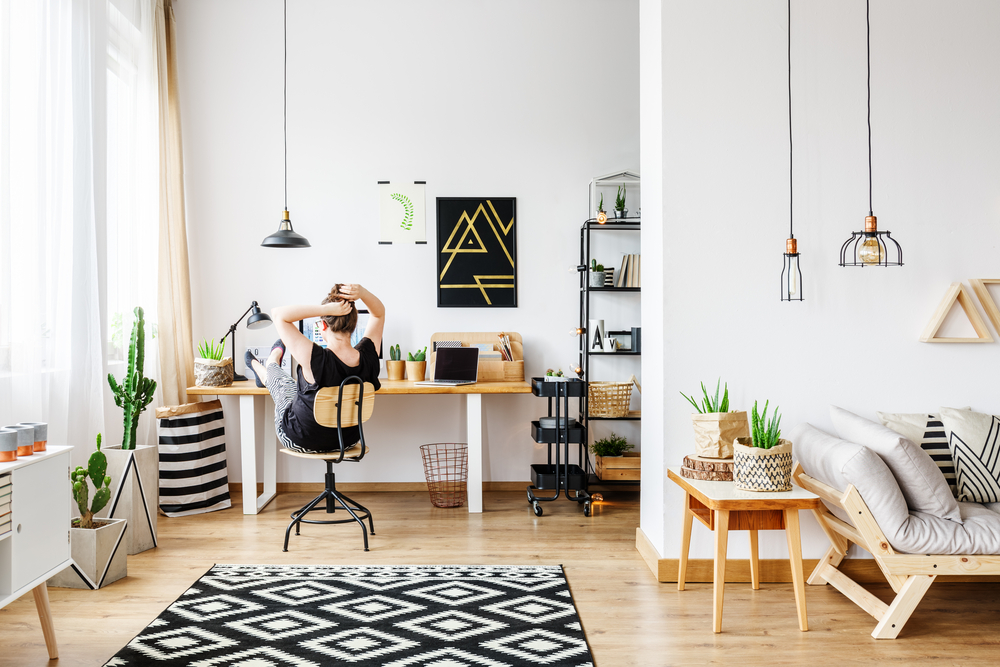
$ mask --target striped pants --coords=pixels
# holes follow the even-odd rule
[[[275,404],[275,431],[278,438],[284,447],[295,451],[304,452],[310,451],[296,444],[288,437],[283,428],[283,418],[297,395],[297,382],[277,364],[271,363],[266,366],[267,375],[266,386]]]

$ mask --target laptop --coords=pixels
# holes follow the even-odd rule
[[[441,347],[436,350],[436,359],[434,369],[434,378],[431,380],[416,382],[415,385],[438,385],[453,386],[475,384],[478,376],[479,349],[475,347]]]

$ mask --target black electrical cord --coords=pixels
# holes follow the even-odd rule
[[[792,125],[792,103],[791,80],[791,0],[788,0],[788,51],[787,55],[788,63],[788,108],[789,130],[789,179],[790,183],[789,194],[789,201],[790,211],[789,215],[790,227],[790,238],[794,239],[793,226],[793,148]]]
[[[283,0],[283,47],[284,51],[283,92],[283,129],[284,151],[284,209],[288,211],[287,196],[287,0]]]
[[[867,107],[868,139],[868,156],[869,178],[869,216],[873,216],[872,195],[872,155],[871,132],[871,69],[870,46],[870,0],[866,0],[867,52]]]

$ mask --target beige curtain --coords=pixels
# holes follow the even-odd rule
[[[157,0],[156,20],[157,61],[159,92],[160,212],[159,220],[158,331],[161,371],[161,383],[164,405],[179,405],[187,402],[186,388],[194,384],[193,366],[194,360],[191,314],[191,298],[183,184],[183,166],[178,95],[177,91],[176,28],[171,0]]]

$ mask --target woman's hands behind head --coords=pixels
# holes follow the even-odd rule
[[[363,289],[361,285],[357,284],[342,284],[339,293],[339,295],[348,301],[352,302],[358,300],[361,296]]]
[[[353,301],[345,299],[331,302],[323,305],[324,312],[323,316],[326,317],[343,316],[349,314],[353,308]]]

